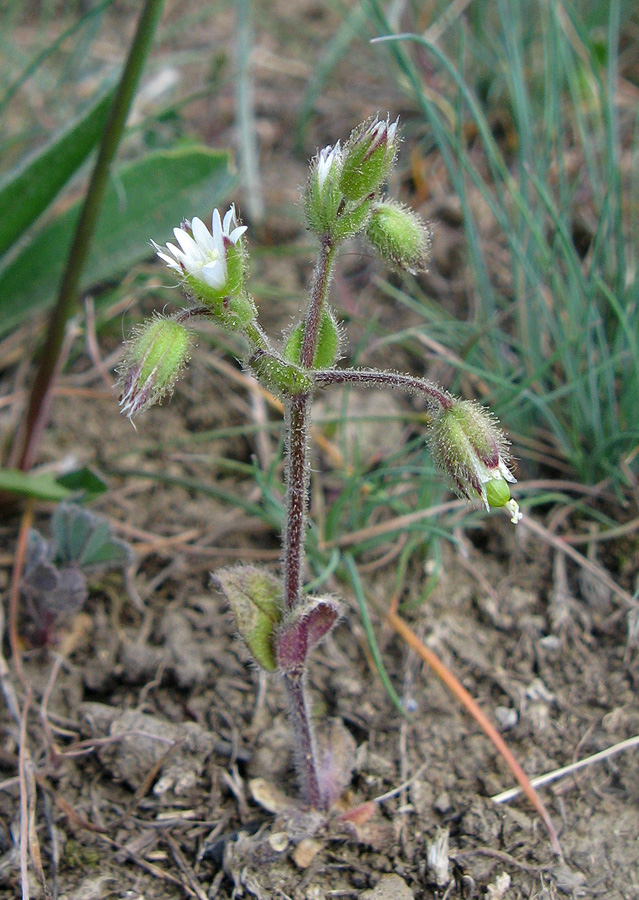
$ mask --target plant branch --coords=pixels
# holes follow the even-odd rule
[[[400,373],[370,369],[355,369],[349,370],[330,369],[313,372],[314,383],[320,388],[344,384],[361,385],[365,387],[388,387],[403,390],[409,393],[426,395],[430,400],[445,409],[451,408],[452,402],[449,394],[439,388],[428,380]]]
[[[146,0],[109,116],[73,239],[55,307],[51,315],[47,336],[37,374],[30,393],[29,404],[23,426],[17,440],[21,442],[17,454],[19,467],[26,472],[33,463],[41,435],[49,412],[53,384],[62,347],[67,323],[75,309],[80,279],[87,257],[104,194],[111,165],[119,144],[142,70],[152,43],[154,33],[163,9],[164,0]]]
[[[310,396],[305,393],[289,397],[286,412],[286,431],[288,436],[286,521],[283,535],[284,555],[284,607],[290,614],[300,606],[302,598],[305,532],[310,478],[310,467],[308,457],[308,423],[310,412]],[[295,739],[295,761],[303,799],[311,807],[321,808],[323,804],[318,782],[316,752],[305,687],[305,675],[303,667],[300,671],[283,671],[282,675],[289,700],[289,714]],[[334,247],[327,237],[322,244],[312,283],[300,357],[301,366],[308,369],[312,368],[317,342],[322,311],[328,291],[334,257]]]

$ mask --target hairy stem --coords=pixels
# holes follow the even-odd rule
[[[311,807],[322,808],[323,804],[317,775],[316,758],[316,749],[313,735],[306,691],[304,673],[284,673],[283,678],[288,700],[289,717],[294,736],[294,758],[303,802]]]
[[[286,430],[288,437],[287,496],[287,509],[283,540],[284,546],[284,600],[286,610],[293,611],[299,604],[301,596],[304,555],[304,535],[307,510],[309,482],[308,446],[309,395],[301,394],[290,399],[286,415]]]
[[[299,394],[289,398],[286,413],[286,431],[288,439],[287,472],[287,499],[286,520],[283,537],[284,551],[284,602],[286,611],[292,612],[300,606],[302,597],[305,534],[310,476],[308,453],[308,423],[310,412],[310,395]],[[312,807],[320,808],[324,805],[318,783],[316,751],[305,686],[305,671],[286,671],[282,673],[289,702],[289,714],[295,742],[295,760],[303,801]],[[322,311],[328,291],[334,258],[334,247],[327,237],[322,243],[312,283],[300,358],[301,367],[312,368],[317,342]]]
[[[253,350],[262,350],[266,352],[272,352],[271,346],[268,338],[257,321],[253,320],[242,327],[241,331],[247,339],[252,345]],[[182,309],[174,316],[174,320],[180,324],[184,324],[195,318],[208,318],[216,322],[215,313],[207,306],[201,305]]]
[[[330,283],[334,257],[334,247],[329,238],[325,237],[323,241],[313,278],[310,294],[310,300],[305,321],[304,334],[300,356],[301,367],[312,368],[321,320],[321,315]]]
[[[245,325],[243,329],[243,332],[252,345],[255,350],[263,350],[268,352],[272,352],[270,343],[266,335],[259,324],[255,320]]]
[[[308,395],[299,395],[290,399],[287,410],[288,458],[287,512],[284,534],[284,602],[286,611],[292,611],[298,607],[301,601],[304,557],[304,535],[306,524],[309,482],[308,447],[308,417],[310,404]],[[313,807],[320,807],[321,803],[316,764],[316,754],[305,686],[304,670],[282,672],[289,703],[289,715],[295,743],[294,756],[303,802]]]
[[[352,370],[327,369],[313,372],[314,383],[321,388],[333,385],[349,384],[370,387],[388,387],[403,390],[409,393],[426,395],[429,399],[445,409],[449,409],[452,404],[450,395],[427,380],[409,375],[387,371],[350,369]]]

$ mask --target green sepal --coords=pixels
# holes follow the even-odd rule
[[[332,234],[334,224],[343,198],[338,186],[332,182],[325,184],[321,190],[315,179],[310,179],[304,199],[306,218],[309,229],[317,235]]]
[[[368,197],[362,200],[352,203],[346,203],[340,212],[331,229],[330,234],[334,242],[340,242],[354,236],[365,229],[371,214],[373,198]]]
[[[167,319],[158,316],[147,321],[139,330],[130,345],[129,350],[131,360],[141,365],[138,379],[144,383],[154,372],[156,384],[160,385],[173,380],[176,372],[181,368],[189,351],[190,337],[186,328],[175,320]]]
[[[278,396],[294,396],[298,394],[309,393],[313,385],[312,379],[308,372],[292,362],[263,351],[258,351],[249,361],[250,368],[261,385]]]
[[[397,145],[395,134],[397,124],[391,126],[388,121],[384,122],[375,118],[365,122],[353,131],[344,149],[344,159],[339,184],[344,197],[349,201],[356,201],[376,193],[391,171],[394,162]]]
[[[331,312],[325,309],[322,314],[318,332],[317,343],[313,361],[313,369],[319,369],[328,368],[334,363],[339,351],[340,337],[339,329]],[[304,323],[300,322],[289,335],[283,351],[284,359],[299,366],[304,332]]]

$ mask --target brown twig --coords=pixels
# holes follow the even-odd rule
[[[639,602],[632,597],[629,593],[622,588],[599,566],[589,560],[561,538],[553,534],[540,523],[529,516],[524,516],[519,525],[528,529],[552,546],[566,555],[612,591],[629,608],[639,608]]]
[[[90,295],[85,298],[85,326],[86,328],[85,337],[88,354],[100,376],[109,391],[112,391],[114,384],[114,380],[111,376],[101,356],[96,331],[95,307],[93,299]]]
[[[318,549],[324,550],[336,547],[341,548],[356,545],[362,541],[370,539],[395,531],[403,531],[410,526],[418,522],[441,515],[446,512],[461,510],[467,507],[467,502],[462,500],[452,500],[431,507],[393,518],[393,519],[346,534],[340,538],[323,543]]]
[[[194,871],[185,858],[176,840],[166,831],[162,831],[161,834],[164,841],[169,847],[175,862],[187,880],[189,885],[199,900],[208,900],[207,894],[202,887]]]
[[[33,521],[33,499],[27,499],[19,530],[16,547],[15,558],[11,580],[9,598],[8,631],[9,642],[16,671],[21,682],[27,688],[20,651],[17,625],[19,604],[20,583],[22,578],[26,556],[26,546],[28,533]]]

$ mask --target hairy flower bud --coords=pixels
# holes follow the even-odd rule
[[[504,506],[513,514],[511,519],[515,524],[521,517],[518,506],[510,497],[509,483],[517,482],[509,467],[510,457],[508,450],[509,444],[492,414],[475,402],[462,400],[453,400],[450,406],[442,407],[435,416],[430,429],[429,444],[434,461],[448,476],[457,492],[462,496],[471,500],[479,498],[486,508]]]
[[[376,117],[363,124],[353,131],[344,149],[344,160],[340,180],[340,188],[345,198],[349,201],[359,200],[376,193],[389,174],[394,162],[398,146],[397,121],[391,124],[389,120],[381,121]]]
[[[386,200],[374,204],[366,231],[367,237],[380,257],[391,264],[414,273],[426,271],[431,246],[431,233],[429,227],[415,212],[395,201]]]
[[[307,222],[311,230],[320,235],[331,234],[334,226],[343,197],[339,187],[339,180],[343,162],[342,151],[338,141],[334,146],[328,146],[322,149],[311,163],[308,181],[304,199]]]
[[[119,368],[120,403],[121,411],[130,418],[161,401],[166,394],[172,392],[174,385],[190,356],[191,338],[186,327],[174,319],[156,315],[135,329],[125,348],[123,361]]]

